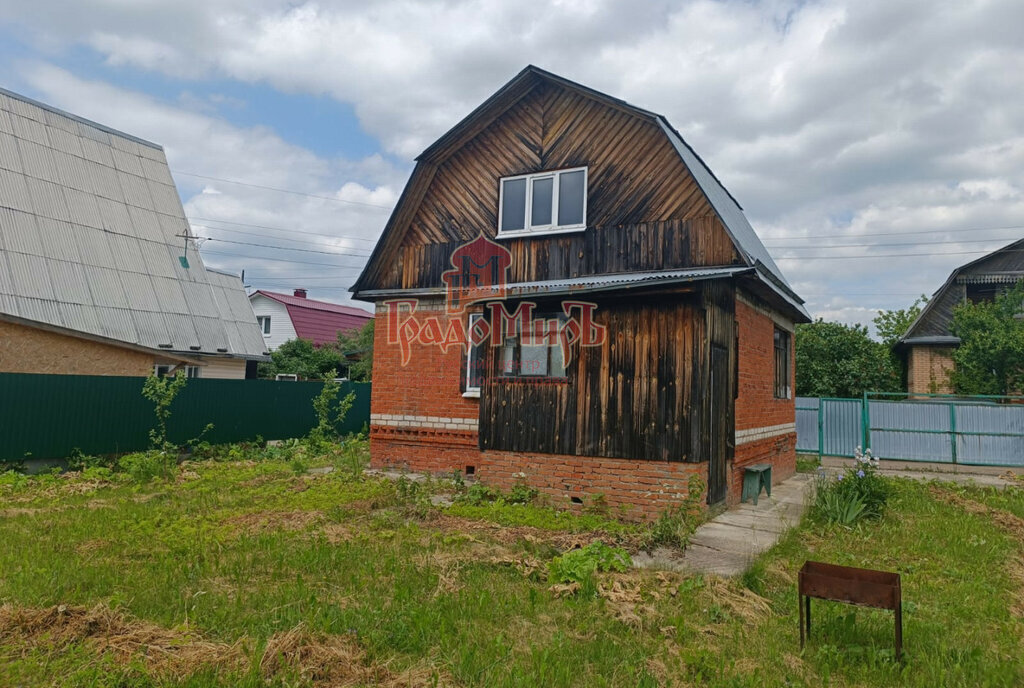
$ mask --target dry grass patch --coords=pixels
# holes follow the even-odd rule
[[[245,513],[225,519],[224,523],[244,534],[259,534],[277,531],[285,531],[289,532],[303,531],[325,519],[322,511],[267,511]]]
[[[93,649],[98,657],[109,655],[123,665],[140,659],[146,669],[159,676],[181,679],[205,667],[216,667],[220,672],[241,673],[253,666],[245,649],[256,644],[244,637],[234,643],[212,642],[191,631],[166,629],[148,622],[130,619],[104,606],[89,608],[62,605],[43,609],[22,608],[5,605],[0,608],[0,643],[12,647],[49,647],[60,650],[76,643],[85,643]],[[258,662],[259,672],[263,679],[295,675],[316,687],[382,686],[388,688],[454,685],[430,667],[422,666],[398,672],[383,664],[369,662],[364,651],[352,636],[337,636],[310,631],[301,624],[290,630],[269,637]]]

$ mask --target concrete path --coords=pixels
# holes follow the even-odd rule
[[[737,576],[747,569],[755,557],[775,544],[785,530],[798,524],[806,506],[812,478],[810,474],[798,474],[773,487],[771,498],[761,493],[757,507],[749,501],[720,514],[699,527],[691,538],[689,547],[683,552],[666,548],[660,548],[651,553],[641,553],[632,557],[637,567],[699,572],[728,576]]]

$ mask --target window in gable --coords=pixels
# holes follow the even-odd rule
[[[270,335],[271,321],[271,316],[257,316],[257,320],[261,330],[265,337]]]
[[[535,233],[548,233],[584,230],[586,225],[586,197],[587,167],[571,169],[505,178],[501,180],[500,187],[498,236],[511,236]]]

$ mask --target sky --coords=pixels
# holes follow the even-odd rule
[[[208,266],[244,273],[248,286],[279,291],[308,287],[310,297],[344,303],[420,152],[529,63],[665,115],[741,203],[750,221],[814,317],[868,325],[879,309],[901,308],[939,288],[953,268],[1024,236],[1024,3],[1014,0],[693,1],[554,0],[534,6],[491,0],[287,2],[271,0],[97,0],[93,2],[0,0],[0,86],[163,145],[188,216]]]

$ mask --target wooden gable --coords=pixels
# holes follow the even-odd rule
[[[500,178],[507,176],[580,166],[588,166],[587,228],[585,232],[499,240],[512,252],[511,282],[581,277],[585,275],[744,264],[740,255],[708,199],[655,118],[635,109],[621,107],[553,81],[538,78],[529,90],[517,93],[509,106],[465,140],[421,161],[399,205],[412,206],[397,209],[386,237],[359,284],[359,291],[374,289],[420,289],[441,287],[440,273],[449,268],[448,259],[457,246],[480,235],[496,236]]]

